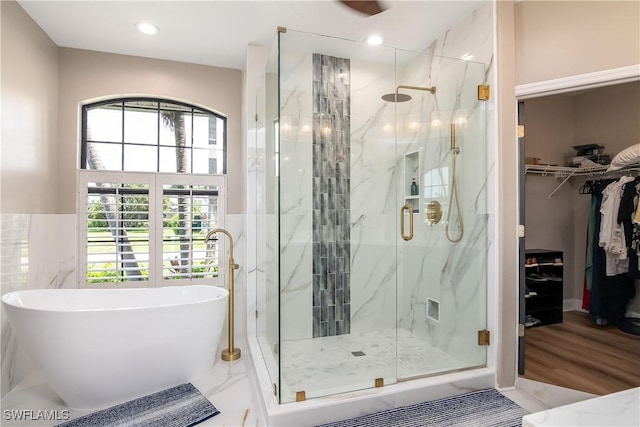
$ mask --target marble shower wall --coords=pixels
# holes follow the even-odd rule
[[[313,105],[312,76],[313,52],[350,59],[351,109],[350,173],[351,333],[363,333],[384,328],[403,327],[470,365],[484,363],[484,350],[469,352],[469,342],[487,322],[486,306],[494,290],[489,284],[495,283],[493,236],[495,137],[494,94],[487,102],[478,102],[474,95],[478,84],[493,82],[493,4],[487,1],[420,53],[404,52],[382,47],[376,48],[377,58],[367,57],[361,45],[326,37],[312,49],[319,38],[291,31],[282,34],[280,106],[281,110],[280,173],[282,197],[274,209],[281,214],[281,337],[284,341],[313,338],[313,255],[312,224],[313,195],[311,118]],[[449,123],[458,120],[457,144],[462,149],[457,161],[460,204],[465,230],[461,243],[453,244],[446,240],[443,222],[432,227],[424,223],[424,205],[416,215],[416,237],[408,245],[399,238],[399,208],[408,189],[404,180],[404,154],[419,151],[421,173],[451,167],[449,148]],[[268,191],[276,185],[267,169],[276,147],[270,145],[271,119],[268,115],[264,128],[258,130],[256,153],[257,190],[258,210],[257,229],[275,230],[276,217],[267,205],[278,198]],[[277,260],[277,241],[267,236],[258,241],[257,277],[268,273]],[[436,94],[405,91],[414,98],[408,103],[389,103],[381,100],[380,95],[393,92],[397,84],[437,86]],[[277,317],[278,277],[263,277],[271,294],[256,303]],[[427,298],[439,303],[439,321],[427,317]],[[257,324],[276,338],[272,330],[278,319]],[[474,55],[473,63],[458,60],[466,52]],[[441,201],[446,212],[449,192]],[[263,282],[257,279],[257,293],[262,292]]]
[[[477,101],[477,85],[486,82],[485,67],[481,64],[433,55],[445,50],[436,42],[427,52],[414,53],[381,49],[375,61],[359,55],[357,43],[331,40],[323,53],[350,52],[351,73],[351,158],[350,169],[351,191],[351,331],[365,332],[395,325],[396,314],[401,325],[446,351],[468,353],[468,341],[486,321],[487,185],[486,103]],[[313,101],[309,88],[313,58],[310,52],[288,46],[312,45],[311,37],[291,32],[284,35],[281,55],[283,116],[281,152],[281,223],[285,245],[282,256],[283,278],[283,339],[309,338],[313,333],[308,324],[313,298],[308,273],[313,264],[310,212],[313,192],[309,135],[304,134],[304,120]],[[404,154],[419,152],[421,174],[451,168],[448,124],[458,120],[457,142],[462,151],[458,159],[458,184],[465,235],[460,243],[452,244],[445,239],[444,223],[431,227],[425,224],[424,207],[416,215],[416,239],[407,243],[399,240],[398,209],[407,190],[404,178]],[[437,87],[436,94],[406,91],[413,97],[410,102],[393,104],[380,99],[381,94],[393,92],[396,84]],[[491,7],[476,13],[460,29],[491,33]],[[439,321],[433,321],[426,316],[427,297],[440,305]],[[441,201],[446,212],[449,192],[446,187]],[[448,35],[450,40],[470,39],[456,36],[454,28]],[[398,286],[398,313],[395,304],[396,274]],[[394,68],[394,59],[398,62],[397,77]],[[431,125],[437,117],[441,125]],[[396,264],[396,243],[399,250]]]
[[[399,171],[396,166],[395,120],[397,104],[384,101],[380,96],[394,92],[396,83],[394,63],[395,51],[389,48],[380,48],[376,59],[362,58],[352,59],[351,178],[351,277],[352,333],[362,334],[396,327],[396,282],[397,264],[396,243],[399,238],[399,202],[396,184]]]
[[[312,320],[312,211],[313,207],[312,178],[312,128],[311,124],[312,112],[312,53],[288,48],[287,42],[296,35],[291,31],[281,35],[279,92],[280,106],[279,176],[279,199],[275,209],[279,214],[280,241],[274,240],[275,249],[279,251],[280,273],[279,282],[280,304],[280,340],[294,340],[313,337]]]
[[[445,259],[438,265],[437,274],[442,278],[441,299],[441,322],[437,325],[428,319],[428,327],[432,329],[432,344],[470,365],[485,363],[484,348],[475,346],[478,330],[487,326],[491,329],[496,325],[487,324],[488,314],[491,309],[490,302],[495,291],[495,271],[491,268],[495,265],[494,236],[494,170],[496,146],[495,141],[495,102],[496,96],[494,91],[488,101],[475,101],[472,108],[467,110],[469,115],[459,141],[461,152],[458,158],[458,175],[460,182],[460,201],[465,220],[465,235],[461,243],[450,245]],[[473,62],[483,65],[471,64],[465,70],[465,83],[470,93],[477,84],[494,84],[493,56],[493,3],[486,2],[432,44],[429,49],[433,54],[451,58],[459,58],[468,53],[473,53]]]
[[[0,237],[1,265],[0,288],[2,294],[17,290],[51,288],[76,288],[76,215],[16,214],[1,214],[0,219]],[[1,318],[2,355],[1,360],[1,376],[2,396],[28,375],[35,368],[14,333],[3,312]]]
[[[281,105],[280,179],[281,277],[281,339],[286,340],[313,338],[313,200],[315,193],[313,185],[313,142],[310,121],[314,104],[312,82],[313,53],[350,58],[350,173],[345,175],[350,181],[350,296],[350,331],[370,331],[395,325],[395,251],[393,241],[397,236],[396,223],[397,217],[394,178],[394,136],[384,130],[383,116],[393,116],[393,106],[383,101],[379,96],[394,90],[394,50],[380,47],[374,60],[357,55],[357,50],[362,47],[352,42],[330,39],[328,46],[309,49],[318,40],[316,36],[289,31],[282,36],[280,93]]]
[[[484,101],[477,101],[477,85],[484,83],[484,68],[482,64],[422,54],[412,57],[407,54],[403,60],[399,80],[402,84],[420,86],[436,86],[436,93],[407,91],[414,99],[399,106],[398,143],[400,154],[398,168],[404,169],[413,163],[412,157],[419,157],[418,180],[420,190],[415,220],[414,239],[399,243],[398,306],[399,325],[452,356],[471,365],[484,365],[484,348],[477,346],[477,331],[484,328],[486,312],[486,220],[484,183],[486,179]],[[453,158],[451,150],[451,123],[455,124],[456,145],[460,152],[456,159],[456,177],[460,206],[452,205]],[[442,220],[433,226],[426,221],[425,206],[436,200],[443,208]],[[398,183],[398,193],[408,196],[409,177],[405,175]],[[455,240],[461,233],[457,218],[462,217],[463,231],[461,240],[455,244],[446,238],[446,226],[449,213],[449,237]]]

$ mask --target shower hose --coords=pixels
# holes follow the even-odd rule
[[[452,149],[452,175],[451,188],[445,233],[448,240],[453,243],[457,243],[462,239],[464,230],[463,226],[463,222],[460,210],[460,205],[457,187],[457,179],[456,164],[457,152]],[[452,238],[449,233],[450,219],[451,221],[454,201],[458,212],[459,234],[456,238]]]

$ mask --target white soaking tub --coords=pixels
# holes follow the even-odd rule
[[[20,342],[43,373],[51,387],[70,408],[95,409],[103,408],[189,381],[203,374],[213,366],[227,309],[228,291],[220,287],[199,285],[136,289],[50,289],[15,291],[2,296],[3,309]]]

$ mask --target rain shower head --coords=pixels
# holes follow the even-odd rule
[[[390,102],[404,102],[408,101],[412,99],[411,96],[404,94],[394,93],[390,93],[388,94],[382,95],[382,99],[385,101]]]
[[[407,89],[425,91],[432,92],[430,93],[435,94],[436,90],[435,86],[431,87],[413,86],[403,85],[399,85],[396,89],[395,93],[386,94],[382,96],[382,100],[389,102],[405,102],[411,100],[411,96],[404,94],[398,93],[399,89]]]

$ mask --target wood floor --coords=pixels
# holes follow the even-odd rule
[[[600,395],[611,393],[640,386],[640,337],[620,331],[616,326],[596,326],[590,315],[584,312],[573,311],[564,313],[564,323],[525,329],[525,373],[522,377],[533,380]]]

